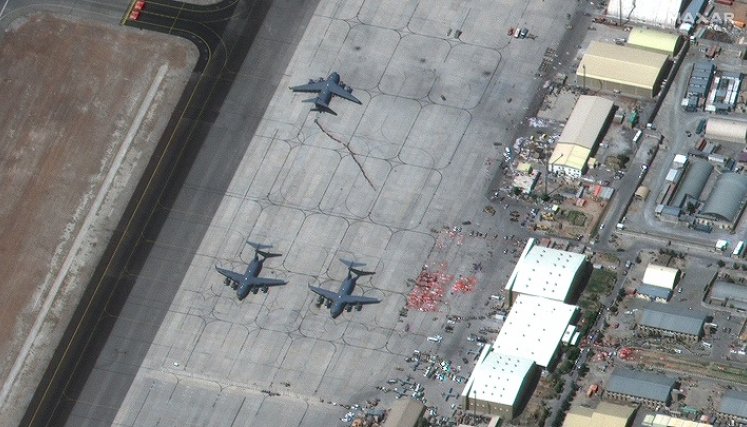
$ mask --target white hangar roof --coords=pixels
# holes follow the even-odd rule
[[[676,283],[679,278],[680,272],[678,269],[653,264],[649,264],[645,272],[641,283],[648,285],[655,286],[671,290],[675,288]]]
[[[496,340],[494,346],[497,351],[513,356],[532,360],[539,366],[546,367],[551,362],[564,335],[577,310],[576,306],[540,297],[523,294],[519,295],[512,307]]]
[[[570,293],[575,277],[586,261],[585,255],[540,246],[536,245],[536,240],[530,237],[505,288],[518,293],[539,296],[565,302]]]
[[[462,395],[499,404],[514,406],[520,395],[521,390],[526,378],[535,365],[532,360],[511,356],[499,352],[489,345],[485,345],[475,368],[465,386]]]

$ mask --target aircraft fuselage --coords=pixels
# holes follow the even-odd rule
[[[347,278],[343,282],[339,290],[337,300],[333,302],[333,304],[330,310],[331,317],[334,319],[341,315],[345,311],[346,305],[342,300],[342,296],[346,296],[351,295],[356,285],[356,282],[358,278],[353,276],[349,273]]]
[[[237,290],[237,296],[239,300],[243,300],[249,293],[252,290],[251,279],[258,277],[262,269],[264,260],[255,255],[255,256],[249,264],[246,270],[242,280]]]

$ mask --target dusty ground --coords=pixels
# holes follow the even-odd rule
[[[125,176],[111,187],[127,195],[126,185],[135,183],[172,110],[195,60],[194,48],[182,40],[86,22],[76,22],[44,14],[38,14],[13,22],[0,39],[0,77],[0,131],[3,136],[0,145],[0,274],[3,279],[0,285],[0,378],[5,379],[82,224],[133,122],[160,67],[165,64],[169,67],[152,103],[123,163]],[[116,223],[119,217],[118,207],[105,206],[106,217],[93,223],[105,229],[106,220]],[[60,293],[71,292],[70,287],[86,285],[87,279],[81,275],[77,281],[67,278]],[[97,259],[94,243],[87,250],[91,264]],[[105,242],[99,235],[98,248],[103,249]],[[74,267],[79,272],[87,270],[76,263]],[[109,193],[107,200],[118,201]]]

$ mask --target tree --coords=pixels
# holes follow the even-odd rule
[[[725,262],[722,260],[718,260],[717,264],[719,267],[723,267],[725,266]]]

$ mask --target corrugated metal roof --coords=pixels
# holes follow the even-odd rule
[[[641,317],[638,323],[639,325],[662,330],[691,335],[700,335],[703,325],[705,322],[706,314],[697,310],[682,310],[678,307],[674,307],[667,304],[653,303],[649,303],[642,311]]]
[[[599,427],[626,427],[637,409],[631,406],[619,405],[607,402],[600,402],[595,410],[593,409],[581,406],[573,406],[568,412],[563,423],[563,427],[586,427],[590,426]]]
[[[747,393],[733,390],[727,390],[722,397],[719,408],[719,412],[732,415],[742,418],[747,418]]]
[[[623,368],[615,368],[607,382],[606,391],[639,397],[644,399],[648,399],[657,401],[668,402],[676,380],[667,376],[646,371],[635,371]]]
[[[639,286],[636,291],[638,293],[647,296],[651,298],[661,298],[667,300],[671,298],[672,292],[671,290],[656,286],[648,285],[643,284]]]
[[[627,42],[630,45],[660,52],[673,56],[676,52],[680,39],[679,35],[672,34],[640,27],[634,27],[629,34]]]
[[[747,286],[741,284],[721,281],[717,281],[713,286],[710,293],[710,297],[722,300],[727,300],[725,299],[743,301],[747,302]]]
[[[479,399],[485,401],[511,406],[515,405],[523,385],[535,366],[532,360],[512,356],[498,352],[491,345],[486,345],[483,350],[477,363],[463,391],[462,396]]]
[[[601,97],[595,96],[582,95],[578,99],[574,108],[566,123],[560,136],[557,143],[566,143],[575,144],[592,150],[602,131],[609,117],[614,105],[612,101]]]
[[[705,160],[693,158],[688,164],[684,177],[681,179],[679,187],[670,205],[677,207],[681,207],[688,195],[698,200],[713,169],[713,166]]]
[[[713,216],[729,222],[734,222],[744,206],[745,198],[747,195],[747,176],[735,173],[723,173],[718,179],[705,204],[700,212],[701,214]]]
[[[625,46],[619,46],[614,44],[592,41],[579,64],[576,72],[578,76],[583,76],[645,89],[653,91],[660,73],[667,60],[666,55]]]
[[[707,122],[705,134],[706,138],[723,141],[745,143],[747,140],[747,121],[738,120],[715,117],[710,117]]]

